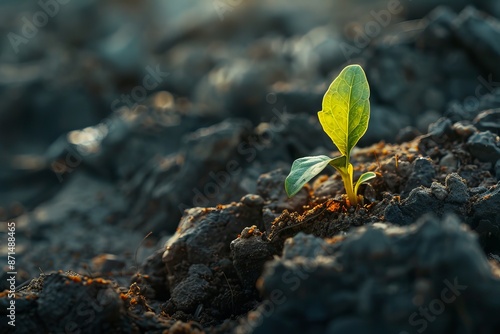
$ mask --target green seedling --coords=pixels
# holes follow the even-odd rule
[[[353,166],[350,162],[350,154],[352,149],[367,130],[370,113],[369,97],[370,93],[369,86],[363,69],[358,65],[349,65],[343,69],[339,75],[331,84],[324,96],[322,103],[322,110],[318,112],[318,117],[323,129],[342,155],[334,158],[323,155],[306,157],[295,160],[290,172],[285,181],[285,190],[290,198],[302,189],[304,185],[329,165],[335,168],[341,175],[350,205],[357,206],[359,199],[357,193],[360,185],[376,177],[375,173],[371,172],[363,173],[354,185],[353,183]]]

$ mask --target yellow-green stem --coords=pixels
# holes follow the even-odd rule
[[[340,172],[341,176],[343,180],[344,185],[349,201],[352,206],[356,206],[357,204],[357,197],[355,193],[354,194],[354,189],[352,179],[352,175],[348,173]]]

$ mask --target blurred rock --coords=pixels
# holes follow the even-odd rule
[[[208,114],[218,114],[226,117],[230,115],[234,116],[245,117],[256,123],[263,121],[263,116],[256,107],[262,105],[266,95],[267,87],[277,81],[286,81],[287,77],[285,63],[279,59],[268,59],[253,63],[242,60],[230,62],[221,67],[215,69],[208,73],[206,77],[201,80],[195,89],[194,94],[194,101],[198,103]]]
[[[500,158],[500,137],[494,134],[489,131],[479,132],[474,134],[468,139],[467,143],[467,147],[470,152],[473,156],[481,161],[490,162],[493,164]]]
[[[113,184],[96,179],[85,173],[77,173],[64,183],[60,191],[52,198],[16,219],[17,252],[23,255],[24,269],[34,274],[39,271],[39,265],[43,267],[44,271],[59,270],[83,270],[90,265],[90,260],[97,254],[107,253],[123,255],[127,261],[131,261],[134,249],[139,245],[143,236],[123,225],[118,229],[116,224],[125,213],[128,203],[123,194],[119,192]],[[124,250],[130,253],[125,254]]]
[[[208,127],[202,128],[181,138],[172,138],[180,143],[178,150],[165,157],[152,159],[141,167],[131,180],[128,187],[136,200],[132,211],[147,214],[135,216],[134,224],[158,232],[166,230],[171,232],[175,229],[184,210],[193,207],[215,205],[237,199],[246,193],[238,187],[239,177],[242,172],[242,158],[237,154],[241,150],[243,140],[251,131],[250,122],[239,119],[229,119],[221,123]]]
[[[453,47],[454,43],[453,38],[452,27],[453,21],[457,15],[451,8],[443,6],[437,7],[428,14],[426,18],[429,22],[422,32],[421,39],[422,44],[427,48],[435,50],[448,49]]]
[[[396,110],[374,104],[372,104],[371,108],[369,126],[364,136],[359,141],[360,145],[368,145],[375,142],[383,140],[389,142],[393,142],[401,129],[413,123],[407,115],[400,113]]]
[[[500,108],[500,89],[494,87],[487,81],[492,81],[493,79],[491,75],[485,77],[483,76],[478,77],[478,84],[475,89],[481,89],[477,92],[486,92],[482,95],[470,96],[461,104],[454,102],[448,103],[447,109],[445,115],[454,121],[464,120],[468,120],[472,121],[480,112],[492,109]]]
[[[498,214],[498,209],[500,205],[500,183],[495,187],[486,192],[481,194],[472,200],[472,206],[471,215],[467,219],[467,223],[471,225],[479,235],[483,245],[486,247],[496,251],[500,249],[500,217]]]
[[[483,13],[482,13],[470,5],[461,12],[454,22],[453,28],[456,32],[456,38],[476,56],[484,67],[485,66],[486,70],[496,76],[500,76],[500,71],[498,70],[497,61],[500,57],[500,46],[495,41],[500,40],[500,24],[498,20]]]
[[[482,112],[474,119],[473,124],[481,131],[489,131],[496,134],[496,135],[500,135],[500,108],[488,110]]]
[[[454,155],[451,153],[447,153],[440,161],[440,165],[446,167],[448,171],[452,172],[456,170],[458,166],[458,162]]]
[[[396,137],[396,142],[400,144],[404,142],[407,142],[412,140],[422,134],[414,127],[411,126],[407,126],[400,129]]]

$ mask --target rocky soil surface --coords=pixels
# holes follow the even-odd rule
[[[0,333],[396,333],[500,333],[500,36],[500,6],[494,1],[409,1],[343,2],[243,2],[224,8],[216,1],[186,7],[183,1],[117,2],[89,0],[63,5],[33,37],[23,36],[23,18],[42,10],[38,3],[7,1],[0,6],[0,34],[18,33],[28,42],[14,45],[9,37],[0,41],[0,207],[2,258],[7,258],[7,222],[16,222],[16,329],[4,322],[9,314],[9,269],[4,262],[0,278]],[[318,154],[337,155],[315,116],[329,82],[348,63],[360,63],[365,70],[371,89],[371,116],[369,128],[352,157],[356,177],[369,170],[378,177],[361,189],[365,202],[357,208],[347,206],[341,177],[332,170],[323,173],[291,199],[285,195],[284,180],[295,158]]]

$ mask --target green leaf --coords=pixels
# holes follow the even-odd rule
[[[300,158],[294,161],[292,165],[291,170],[285,181],[285,189],[288,196],[291,197],[300,191],[304,185],[321,172],[333,159],[327,156],[321,155],[323,156],[313,156]]]
[[[376,177],[376,173],[372,172],[367,172],[363,174],[362,174],[358,180],[355,186],[354,192],[356,195],[358,191],[358,187],[362,184],[365,183],[370,180]]]
[[[343,69],[339,75],[331,84],[324,96],[322,104],[322,109],[318,114],[319,120],[324,130],[332,140],[342,155],[346,156],[348,161],[352,149],[367,130],[369,120],[370,112],[369,98],[370,94],[369,86],[363,69],[358,65],[349,65]]]
[[[328,163],[334,168],[342,170],[345,169],[348,163],[346,156],[341,156],[334,158]]]

